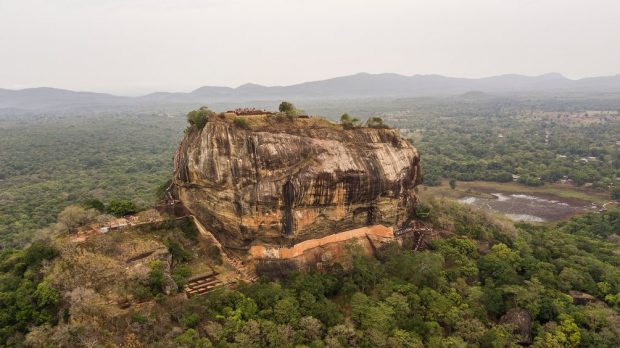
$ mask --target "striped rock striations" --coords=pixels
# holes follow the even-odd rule
[[[367,128],[344,129],[339,125],[318,118],[283,120],[268,116],[245,116],[247,124],[243,127],[236,126],[229,117],[212,117],[202,129],[191,128],[186,134],[175,155],[173,184],[177,197],[192,214],[217,237],[224,246],[243,249],[256,244],[285,246],[347,230],[378,224],[396,226],[407,222],[412,215],[417,199],[413,189],[421,180],[418,152],[394,130]]]

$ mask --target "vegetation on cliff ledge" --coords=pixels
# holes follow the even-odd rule
[[[203,106],[197,110],[193,110],[187,114],[187,119],[190,126],[200,129],[204,128],[209,118],[216,114],[208,108]]]

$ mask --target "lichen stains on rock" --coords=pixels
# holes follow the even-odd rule
[[[276,245],[290,245],[304,240],[323,236],[372,224],[397,225],[406,221],[411,215],[416,199],[414,188],[420,181],[419,157],[416,149],[398,135],[397,130],[362,128],[347,130],[326,121],[303,119],[278,123],[272,120],[244,129],[236,127],[230,120],[215,118],[210,120],[202,130],[194,129],[186,134],[175,155],[174,183],[178,197],[190,211],[226,245],[234,247],[245,247],[256,241]]]

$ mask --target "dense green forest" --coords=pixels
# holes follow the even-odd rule
[[[97,199],[107,203],[114,199],[132,199],[140,208],[154,204],[157,188],[168,180],[172,169],[172,156],[186,124],[184,117],[176,118],[146,114],[109,113],[99,114],[88,113],[70,115],[30,115],[0,119],[0,213],[0,246],[23,246],[33,235],[34,231],[55,222],[57,215],[64,207],[91,199]]]
[[[425,251],[413,251],[411,242],[385,245],[377,251],[376,258],[365,256],[351,246],[348,268],[335,263],[327,272],[292,273],[281,279],[262,279],[257,283],[239,285],[236,289],[222,288],[206,296],[183,300],[177,296],[163,296],[163,277],[161,263],[152,263],[142,300],[151,301],[124,311],[115,310],[96,299],[86,284],[65,293],[55,288],[69,280],[46,277],[50,271],[61,266],[56,249],[66,249],[61,239],[50,245],[36,243],[22,251],[0,253],[0,328],[0,346],[32,346],[93,345],[212,347],[507,347],[532,341],[534,347],[611,347],[620,345],[620,260],[617,234],[620,230],[620,211],[586,215],[553,226],[513,225],[471,208],[436,199],[426,203],[430,215],[423,219],[430,225],[449,233],[445,238],[433,240]],[[184,245],[192,245],[192,234],[188,234],[189,244],[167,242],[177,261],[171,271],[177,282],[184,282],[190,253],[182,258]],[[71,274],[88,271],[87,265],[77,267],[73,264]],[[114,244],[100,244],[98,249],[114,251]],[[185,233],[172,231],[163,233],[181,238]],[[122,237],[112,235],[106,243],[114,243]],[[77,255],[89,255],[84,250]]]
[[[533,341],[535,347],[618,346],[620,341],[615,294],[620,290],[619,258],[614,252],[618,247],[606,241],[608,231],[620,231],[620,212],[574,220],[569,225],[550,228],[521,225],[516,230],[504,229],[490,221],[478,220],[475,214],[457,207],[432,201],[434,218],[447,217],[456,222],[457,236],[435,241],[427,251],[414,253],[406,246],[389,245],[379,252],[377,259],[354,255],[350,271],[336,270],[329,274],[293,274],[279,282],[265,281],[240,288],[236,291],[222,291],[207,298],[195,312],[201,317],[220,318],[214,322],[198,321],[177,338],[177,342],[199,343],[204,336],[215,345],[226,346],[226,342],[234,342],[242,346],[285,346],[300,344],[316,347],[423,347],[465,347],[469,346],[498,347],[512,346],[524,339],[504,315],[514,308],[526,309],[533,320]],[[576,304],[568,294],[570,290],[587,291],[598,298],[594,303],[583,306]],[[491,249],[480,253],[480,241],[490,242]]]
[[[576,185],[592,184],[595,189],[619,195],[620,161],[620,117],[618,113],[620,106],[617,96],[580,96],[498,97],[474,93],[452,98],[420,98],[410,99],[308,102],[298,104],[309,113],[323,115],[337,120],[346,112],[363,122],[372,117],[381,116],[389,125],[403,130],[403,135],[411,140],[421,153],[425,184],[434,186],[443,178],[461,180],[511,181],[515,173],[521,183],[536,186],[565,179]],[[168,180],[172,167],[172,155],[187,125],[185,115],[193,106],[174,106],[168,111],[174,118],[163,112],[111,111],[75,111],[63,113],[33,113],[23,114],[6,112],[0,115],[0,247],[24,246],[40,228],[47,227],[64,207],[91,199],[97,199],[107,203],[114,199],[132,199],[141,209],[155,203],[157,188]],[[254,106],[276,110],[278,103],[258,103]],[[231,105],[215,105],[210,108],[217,111],[228,110]]]
[[[74,249],[49,226],[71,209],[91,220],[89,208],[114,212],[147,208],[156,201],[158,188],[169,179],[173,152],[187,124],[182,112],[173,113],[176,117],[154,113],[84,111],[80,113],[0,115],[0,346],[94,345],[216,347],[302,346],[313,347],[504,347],[531,342],[536,347],[620,346],[620,249],[620,212],[616,207],[602,214],[586,214],[554,225],[513,224],[472,208],[437,198],[424,202],[420,219],[444,233],[444,238],[431,241],[426,249],[414,251],[410,240],[377,249],[376,258],[364,256],[351,246],[346,265],[335,264],[325,272],[293,273],[281,279],[265,279],[185,300],[173,294],[166,296],[163,264],[152,262],[144,283],[118,284],[144,303],[122,312],[103,303],[95,284],[69,288],[65,276],[97,273],[102,261],[80,248]],[[522,183],[535,186],[566,179],[578,186],[591,182],[594,189],[613,193],[618,181],[620,123],[612,101],[587,99],[561,105],[552,99],[523,100],[465,96],[456,98],[379,101],[356,103],[345,102],[302,105],[305,110],[337,119],[344,111],[363,121],[370,117],[382,117],[388,125],[402,129],[420,151],[428,185],[436,184],[440,179],[510,181],[516,173]],[[162,243],[174,259],[169,273],[180,290],[200,262],[202,253],[211,263],[221,257],[211,249],[197,249],[196,231],[181,226],[155,231],[130,231],[123,237],[112,232],[96,249],[115,256],[120,239],[152,235],[151,243]]]
[[[504,182],[515,180],[526,185],[536,186],[563,180],[579,186],[590,184],[596,189],[608,191],[620,185],[620,111],[601,102],[593,101],[578,103],[571,108],[566,106],[552,109],[553,101],[544,99],[535,103],[528,101],[462,97],[443,107],[439,105],[429,112],[424,108],[384,113],[388,123],[396,127],[408,130],[406,134],[418,148],[421,154],[425,173],[425,185],[437,185],[443,177],[464,181],[480,180]]]
[[[27,332],[32,325],[52,324],[57,322],[58,312],[59,293],[43,280],[41,269],[45,263],[57,256],[57,250],[43,242],[35,242],[23,251],[5,251],[0,253],[0,346],[10,346],[11,338],[20,333]]]
[[[442,178],[448,177],[463,181],[482,180],[505,182],[513,180],[513,174],[518,175],[518,182],[535,186],[567,179],[580,186],[589,183],[595,188],[603,190],[609,189],[610,185],[618,185],[620,173],[620,152],[616,143],[617,138],[620,133],[620,117],[617,121],[567,127],[557,120],[542,122],[536,119],[521,119],[517,116],[502,118],[469,118],[457,121],[446,119],[436,120],[420,134],[419,149],[425,154],[426,184],[435,184]]]

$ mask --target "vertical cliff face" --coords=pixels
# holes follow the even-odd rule
[[[397,225],[403,223],[411,216],[416,199],[414,187],[421,181],[418,152],[392,129],[357,128],[348,130],[322,119],[303,119],[278,121],[259,116],[248,116],[249,129],[237,128],[230,120],[213,117],[202,130],[193,129],[187,133],[175,155],[174,184],[178,197],[191,212],[227,246],[242,247],[257,242],[275,245],[289,244],[371,224]]]

